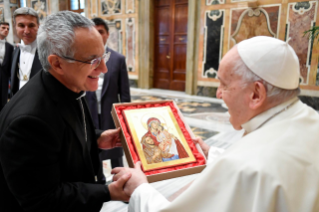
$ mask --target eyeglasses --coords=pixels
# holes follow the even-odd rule
[[[83,61],[77,60],[73,58],[62,56],[61,57],[68,60],[75,61],[87,64],[91,64],[91,69],[96,69],[100,64],[103,59],[105,63],[108,61],[110,55],[107,53],[106,52],[103,56],[96,58],[90,61]]]

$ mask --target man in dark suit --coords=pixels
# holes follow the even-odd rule
[[[41,64],[39,60],[37,46],[37,33],[39,26],[39,18],[37,13],[34,9],[26,7],[22,7],[14,11],[13,16],[13,20],[17,33],[18,38],[21,39],[21,44],[19,44],[19,48],[16,48],[13,54],[11,70],[11,96],[15,95],[34,75],[42,69]]]
[[[106,57],[102,40],[92,21],[75,12],[63,11],[48,16],[45,22],[40,26],[38,35],[39,51],[39,58],[44,69],[35,75],[11,100],[0,115],[0,212],[55,212],[59,211],[82,212],[99,212],[104,202],[112,200],[121,200],[126,201],[130,198],[123,192],[123,186],[129,178],[130,174],[106,186],[103,178],[101,162],[98,156],[99,149],[106,149],[120,146],[119,132],[120,128],[104,131],[96,131],[84,96],[86,91],[93,91],[97,89],[99,74],[108,72],[105,63]]]
[[[106,23],[103,19],[99,18],[95,18],[91,20],[95,23],[95,27],[101,35],[105,46],[105,50],[107,55],[108,55],[109,59],[106,63],[108,70],[106,74],[101,73],[99,80],[99,84],[103,87],[95,92],[88,92],[86,96],[94,123],[97,128],[103,130],[114,129],[115,127],[111,114],[112,107],[113,103],[124,102],[131,102],[129,83],[127,70],[126,66],[125,57],[111,49],[106,45],[109,35],[109,31],[108,27]],[[123,148],[115,148],[110,150],[103,150],[100,155],[101,160],[111,159],[111,164],[113,168],[123,166]]]
[[[12,57],[12,53],[14,49],[12,45],[7,42],[6,42],[5,38],[6,38],[9,32],[9,23],[5,22],[0,22],[0,90],[0,112],[6,103],[7,103],[8,99],[8,89],[10,74],[11,63]]]

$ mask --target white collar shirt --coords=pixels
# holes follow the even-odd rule
[[[19,76],[20,84],[19,89],[20,89],[28,82],[30,78],[31,70],[35,55],[37,45],[37,41],[36,40],[31,43],[32,44],[27,45],[26,46],[22,40],[21,42],[20,49],[19,68]]]
[[[5,40],[3,39],[4,40],[0,40],[0,64],[2,64],[5,56]]]

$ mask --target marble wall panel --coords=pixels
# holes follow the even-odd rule
[[[261,35],[273,37],[277,37],[279,12],[280,6],[263,7],[260,7],[255,9],[251,8],[243,9],[232,9],[231,13],[230,26],[231,24],[230,31],[230,35],[229,49],[237,43],[243,40],[253,37]]]
[[[134,13],[135,11],[135,7],[134,9],[135,5],[134,4],[135,0],[126,0],[126,6],[125,4],[126,12],[127,13]]]
[[[121,11],[122,7],[121,0],[102,0],[101,3],[101,14],[104,15],[110,15],[119,14],[123,13]]]
[[[4,21],[4,6],[0,6],[0,21]]]
[[[225,19],[224,15],[225,11],[223,10],[213,10],[211,11],[206,11],[205,28],[204,46],[203,63],[202,76],[206,78],[217,78],[217,72],[219,65],[220,60],[222,56],[222,49],[224,30],[224,25]]]
[[[303,36],[303,32],[309,29],[313,26],[315,22],[316,16],[317,1],[311,1],[307,2],[290,3],[288,4],[287,21],[287,29],[285,38],[287,39],[290,38],[289,44],[293,47],[299,59],[300,64],[301,84],[307,85],[309,80],[308,78],[310,69],[311,59],[311,41],[308,40],[308,38]]]
[[[206,5],[210,5],[223,4],[225,3],[225,0],[206,0]]]
[[[107,41],[107,46],[115,51],[116,51],[121,54],[123,53],[122,50],[122,20],[120,19],[118,20],[106,21],[108,25],[109,29],[109,37]]]
[[[134,72],[135,70],[135,19],[133,18],[127,18],[126,21],[126,58],[127,68],[129,72]]]
[[[47,0],[32,0],[31,2],[31,6],[36,12],[37,10],[38,16],[39,14],[40,24],[48,14],[47,5]]]
[[[11,27],[13,34],[13,42],[15,43],[19,43],[20,41],[20,40],[17,35],[17,32],[15,27]],[[18,5],[11,5],[10,8],[11,12],[11,16],[12,16],[14,11],[17,9],[18,9]],[[13,21],[13,16],[12,19]]]

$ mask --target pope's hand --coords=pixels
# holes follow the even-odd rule
[[[197,137],[198,138],[194,138],[192,139],[195,144],[199,144],[204,154],[205,154],[206,158],[208,157],[208,153],[210,148],[211,147],[204,142],[203,141],[201,138]]]
[[[104,131],[98,139],[97,141],[99,149],[110,149],[115,147],[119,147],[123,146],[121,144],[119,133],[120,133],[120,128],[116,128],[118,129],[111,129]]]
[[[123,175],[116,181],[108,185],[108,187],[110,194],[112,200],[118,200],[128,202],[130,198],[130,197],[124,190],[124,186],[127,181],[131,176],[131,173],[127,173]]]
[[[127,181],[124,188],[124,192],[129,196],[131,196],[135,189],[140,185],[144,183],[148,183],[147,179],[141,168],[141,164],[142,163],[138,162],[135,164],[135,168],[130,168],[118,167],[113,169],[111,173],[116,175],[113,176],[113,181],[117,182],[118,181],[123,177],[128,174],[131,174],[131,178]]]

